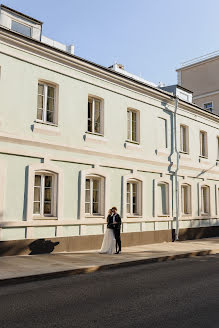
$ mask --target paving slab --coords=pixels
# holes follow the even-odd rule
[[[122,253],[117,255],[99,254],[98,250],[94,251],[66,252],[51,254],[11,256],[0,257],[0,285],[35,280],[81,273],[87,273],[122,266],[126,266],[170,260],[186,257],[219,253],[219,237],[217,238],[212,238],[170,243],[164,243],[136,246],[123,248]]]

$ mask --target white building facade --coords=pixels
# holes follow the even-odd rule
[[[32,32],[28,35],[22,33],[22,26],[15,31],[1,23],[0,30],[0,187],[0,238],[1,254],[6,255],[27,253],[29,244],[34,240],[44,238],[59,241],[56,251],[69,250],[94,249],[100,246],[106,226],[106,218],[109,207],[116,206],[122,218],[122,245],[135,245],[155,242],[170,241],[176,237],[182,239],[218,235],[219,227],[219,168],[218,164],[219,134],[219,117],[154,86],[135,79],[112,69],[100,66],[73,55],[73,47],[62,49],[33,37]],[[3,6],[2,10],[26,19],[26,27],[31,19]],[[30,31],[34,30],[30,23]]]

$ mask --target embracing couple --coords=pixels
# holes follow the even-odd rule
[[[100,253],[109,254],[119,254],[121,251],[121,242],[120,235],[121,223],[121,218],[119,214],[117,212],[117,208],[115,207],[111,207],[113,208],[109,210],[107,220],[107,228],[104,237]]]

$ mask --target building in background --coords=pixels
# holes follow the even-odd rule
[[[213,113],[219,115],[219,52],[217,51],[206,55],[183,63],[181,67],[177,69],[178,81],[179,85],[192,91],[193,93],[193,102],[200,107]]]
[[[179,232],[179,239],[194,238],[204,236],[215,236],[219,230],[219,168],[218,164],[219,134],[219,118],[191,103],[191,92],[179,86],[172,87],[166,91],[150,82],[126,72],[122,65],[114,64],[109,69],[73,55],[73,46],[68,47],[42,37],[42,22],[1,5],[0,28],[0,186],[0,254],[21,254],[28,253],[28,247],[36,239],[49,238],[59,242],[54,251],[93,249],[99,248],[106,228],[106,218],[109,207],[116,206],[122,217],[122,237],[123,245],[135,245],[156,242],[169,241]]]

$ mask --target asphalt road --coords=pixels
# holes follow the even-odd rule
[[[22,284],[4,287],[0,287],[0,328],[59,327],[83,327],[87,328],[91,327],[106,328],[128,327],[167,328],[171,327],[184,328],[214,328],[219,327],[219,255],[204,256],[191,259],[183,259],[170,262],[142,265],[89,274]]]

